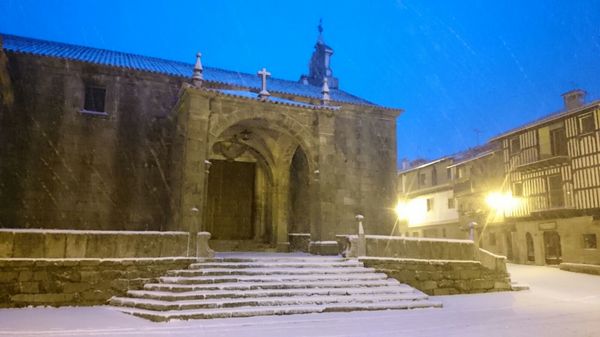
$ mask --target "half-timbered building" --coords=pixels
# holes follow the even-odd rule
[[[584,103],[585,92],[581,90],[574,90],[563,94],[565,106],[562,110],[493,138],[491,142],[501,143],[506,179],[505,190],[518,200],[515,207],[506,210],[506,225],[512,228],[517,263],[555,264],[563,261],[577,263],[600,263],[600,255],[597,249],[597,238],[600,233],[600,102]]]

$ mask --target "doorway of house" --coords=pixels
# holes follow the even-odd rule
[[[504,234],[505,238],[506,252],[507,259],[512,261],[513,259],[513,247],[512,232],[508,231],[507,230]]]
[[[545,256],[546,264],[553,264],[553,265],[561,263],[562,259],[561,241],[560,236],[556,231],[545,231],[543,235],[544,239]]]

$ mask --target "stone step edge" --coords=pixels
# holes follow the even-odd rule
[[[336,263],[348,261],[359,261],[356,259],[351,259],[340,257],[328,257],[317,256],[313,257],[242,257],[244,258],[229,257],[198,258],[196,263],[212,262],[210,263],[229,262],[241,263],[250,262],[261,262],[265,263],[280,262],[309,262]]]
[[[293,275],[287,278],[285,274],[280,275],[283,277],[273,277],[269,278],[261,277],[266,275],[243,276],[228,275],[218,276],[195,276],[191,277],[171,276],[162,276],[158,278],[161,283],[174,283],[197,282],[207,281],[209,283],[219,283],[213,281],[234,282],[250,282],[254,281],[263,282],[267,282],[271,281],[278,282],[301,282],[321,280],[364,280],[385,279],[389,277],[383,273],[349,273],[347,274],[330,274],[308,275]]]
[[[205,309],[209,310],[214,309],[226,309],[236,307],[243,307],[250,306],[254,307],[269,306],[312,305],[324,305],[338,303],[359,304],[374,303],[382,303],[392,301],[418,301],[427,300],[428,296],[424,294],[408,293],[389,295],[383,294],[375,296],[369,294],[363,295],[301,296],[289,298],[268,298],[270,297],[262,298],[240,299],[195,300],[177,301],[173,302],[149,299],[145,299],[122,297],[114,297],[109,300],[109,303],[114,306],[133,307],[158,311],[163,311]]]
[[[364,263],[356,261],[345,261],[343,262],[321,262],[317,263],[295,262],[282,262],[276,263],[254,262],[241,263],[225,262],[210,262],[192,263],[189,267],[190,270],[195,269],[201,269],[220,268],[241,269],[262,267],[267,268],[282,268],[286,267],[303,268],[326,268],[333,267],[337,268],[358,267],[364,267]]]
[[[197,269],[180,269],[167,271],[167,275],[203,274],[204,275],[285,275],[287,274],[292,275],[315,274],[321,275],[324,274],[353,274],[372,273],[376,271],[374,268],[360,267],[344,267],[340,268],[320,268],[316,269],[308,268],[243,268],[235,269],[219,268]]]
[[[196,284],[166,283],[148,283],[144,285],[144,290],[153,290],[150,288],[158,288],[169,289],[169,291],[178,292],[179,289],[206,290],[231,290],[266,289],[303,289],[316,288],[325,286],[333,288],[356,287],[362,287],[367,288],[394,285],[404,285],[393,279],[390,278],[386,279],[382,279],[364,280],[360,283],[355,283],[348,281],[325,280],[306,282],[290,282],[286,283],[276,282],[224,282],[218,283]]]
[[[302,295],[306,295],[311,296],[324,294],[329,295],[354,295],[372,293],[378,294],[387,293],[415,293],[415,290],[408,287],[390,286],[383,286],[379,287],[333,288],[284,289],[263,290],[261,289],[254,290],[238,291],[197,291],[175,292],[152,290],[130,290],[125,294],[129,297],[138,298],[154,298],[166,301],[171,301],[182,300],[187,298],[192,299],[241,298],[264,297],[273,297],[286,296],[290,297]]]
[[[307,306],[303,305],[295,306],[269,307],[246,307],[230,308],[231,310],[200,310],[170,311],[160,312],[135,308],[111,307],[116,310],[126,313],[158,322],[165,322],[174,319],[204,319],[221,318],[246,317],[276,315],[284,315],[331,312],[369,311],[392,310],[403,310],[433,308],[440,308],[444,305],[438,301],[424,300],[422,301],[414,301],[388,302],[384,304],[375,304],[363,305],[355,304],[351,305],[345,304],[337,305],[333,304],[325,305],[313,305]]]

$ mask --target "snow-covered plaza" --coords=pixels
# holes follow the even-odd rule
[[[106,307],[0,309],[0,336],[231,336],[436,336],[548,336],[598,336],[600,332],[600,276],[572,273],[549,267],[510,265],[509,270],[513,280],[530,285],[531,289],[526,291],[432,297],[443,302],[444,307],[440,309],[336,313],[183,321],[174,321],[167,323],[156,323],[128,315]]]

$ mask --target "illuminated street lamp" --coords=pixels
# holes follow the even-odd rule
[[[513,197],[511,193],[492,192],[488,194],[485,200],[490,209],[494,210],[497,216],[502,215],[503,219],[506,212],[510,212],[519,206],[520,200],[517,198]]]
[[[406,221],[408,223],[409,227],[417,225],[425,221],[426,216],[427,212],[427,203],[426,199],[422,198],[416,198],[405,201],[399,201],[395,208],[395,212],[398,219]]]

